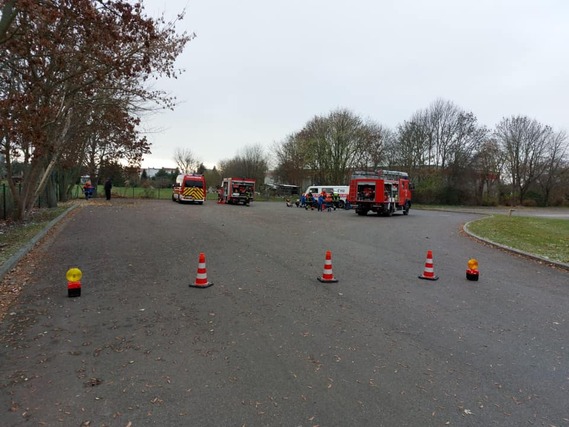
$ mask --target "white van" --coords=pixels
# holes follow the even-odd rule
[[[327,193],[338,193],[340,200],[338,204],[338,208],[344,208],[346,203],[349,192],[349,186],[345,185],[326,185],[320,186],[312,185],[307,188],[305,192],[306,193],[320,194],[323,190]]]

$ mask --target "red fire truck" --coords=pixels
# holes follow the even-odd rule
[[[255,186],[256,180],[251,178],[223,178],[222,185],[222,202],[230,204],[240,204],[249,205],[254,200]]]
[[[411,204],[411,189],[408,174],[404,172],[384,170],[378,170],[373,172],[359,171],[354,173],[350,182],[350,187],[348,200],[358,215],[364,216],[370,211],[375,212],[379,215],[390,216],[397,211],[402,211],[403,215],[408,215]]]
[[[175,183],[172,188],[172,200],[182,203],[183,202],[192,202],[202,204],[206,199],[206,184],[204,176],[201,174],[181,174],[177,176]]]

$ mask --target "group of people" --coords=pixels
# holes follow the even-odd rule
[[[319,194],[309,192],[301,194],[300,198],[293,204],[297,207],[314,210],[315,207],[319,211],[324,211],[325,209],[329,212],[336,209],[337,206],[340,199],[338,193],[334,193],[323,191]],[[288,198],[285,200],[287,207],[292,207],[293,205]]]

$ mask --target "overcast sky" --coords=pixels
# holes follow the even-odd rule
[[[439,97],[477,115],[480,123],[492,128],[504,117],[523,114],[559,130],[569,131],[569,0],[274,0],[144,0],[148,16],[163,14],[170,19],[185,8],[187,16],[178,25],[178,31],[196,32],[197,37],[188,44],[175,65],[186,70],[178,80],[160,81],[157,87],[177,96],[179,104],[174,111],[166,111],[144,121],[153,152],[143,163],[144,167],[175,167],[173,159],[176,148],[189,149],[208,167],[238,154],[244,147],[259,144],[268,149],[300,129],[316,115],[327,115],[337,108],[346,108],[357,115],[393,129],[417,111],[426,108]]]

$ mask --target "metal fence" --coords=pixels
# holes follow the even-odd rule
[[[126,187],[112,187],[112,198],[147,199],[171,199],[173,190],[169,187],[141,187],[130,186]],[[12,214],[14,207],[14,201],[8,185],[5,183],[0,183],[0,218],[4,220],[8,219]],[[284,199],[284,195],[273,194],[273,192],[268,191],[261,193],[256,193],[255,200],[261,200]],[[84,198],[83,190],[81,185],[75,185],[69,193],[69,200]],[[34,203],[34,207],[41,208],[47,207],[45,196],[40,196]],[[104,197],[103,185],[94,188],[94,192],[93,197],[97,198]],[[207,192],[207,200],[217,200],[217,194],[214,192]],[[57,200],[59,200],[59,188],[57,188]],[[18,184],[18,191],[21,192],[21,184]]]
[[[171,188],[149,187],[148,188],[134,187],[115,187],[112,192],[113,197],[128,198],[143,198],[152,199],[171,198]],[[14,202],[11,191],[5,182],[0,185],[0,217],[4,220],[9,218],[14,209]],[[75,185],[71,190],[69,194],[70,200],[85,198],[81,185]],[[39,196],[34,203],[34,207],[40,208],[48,206],[44,196]],[[104,197],[104,193],[101,185],[99,189],[96,187],[92,197]],[[59,201],[59,188],[55,188],[57,192],[56,196]],[[21,192],[22,188],[21,184],[18,184],[18,192]]]
[[[0,204],[1,218],[4,220],[8,219],[11,213],[14,209],[14,202],[11,191],[6,183],[2,183],[0,189]],[[34,203],[34,207],[40,208],[48,206],[44,196],[39,196]],[[18,192],[21,192],[22,189],[21,184],[17,184]]]

